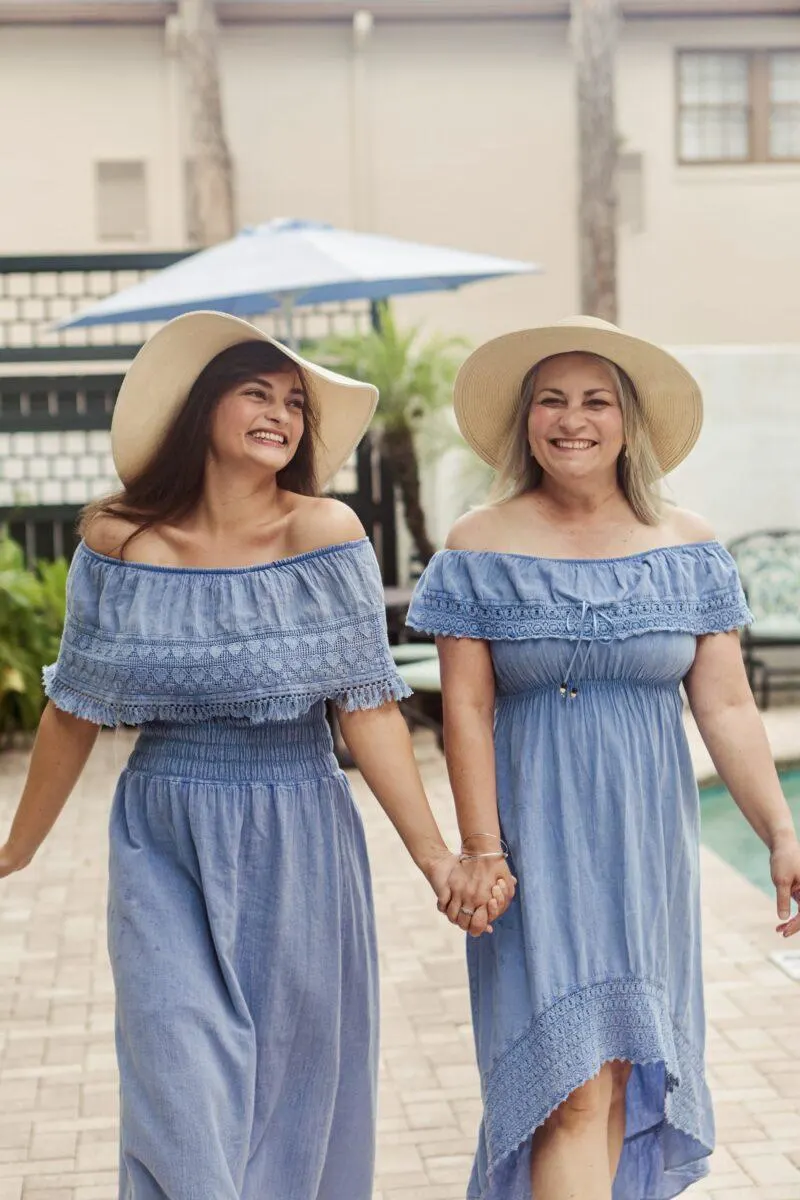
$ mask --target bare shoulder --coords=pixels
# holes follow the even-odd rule
[[[345,503],[328,497],[299,497],[292,516],[292,539],[294,553],[305,553],[330,546],[364,538],[366,533],[360,520],[354,511]]]
[[[447,549],[474,551],[496,549],[501,527],[501,522],[498,515],[500,509],[487,506],[470,511],[459,518],[451,528],[446,540]]]
[[[91,550],[109,557],[120,558],[122,545],[139,527],[136,523],[122,517],[106,513],[99,513],[91,518],[83,531],[83,540]]]
[[[667,510],[664,523],[672,539],[677,544],[712,541],[716,539],[716,534],[710,523],[703,517],[691,511],[675,507]]]

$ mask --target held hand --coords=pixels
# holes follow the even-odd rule
[[[776,888],[778,915],[782,922],[775,929],[785,937],[789,937],[800,931],[800,911],[791,917],[791,903],[792,897],[797,903],[800,910],[800,844],[794,836],[782,840],[773,847],[770,858],[771,877]]]
[[[494,930],[493,924],[507,909],[510,903],[510,893],[507,887],[505,878],[500,878],[492,888],[492,895],[488,902],[470,913],[460,908],[455,923],[463,930],[476,938],[485,933],[491,934]]]
[[[465,861],[459,861],[448,882],[451,890],[449,902],[444,906],[440,903],[440,910],[446,913],[448,920],[476,938],[485,932],[492,932],[494,923],[507,909],[514,897],[516,882],[502,857]]]
[[[437,908],[454,924],[475,936],[492,931],[492,923],[505,912],[514,896],[516,880],[509,872],[504,860],[500,859],[462,863],[458,854],[444,852],[428,863],[423,870],[437,897]],[[473,913],[461,913],[461,907],[474,909]],[[481,880],[475,868],[480,867]],[[480,893],[482,902],[476,898]],[[481,892],[475,892],[480,886]]]
[[[443,912],[450,900],[451,890],[449,884],[450,875],[458,864],[458,855],[446,850],[423,866],[423,871],[437,898],[437,907]]]
[[[423,870],[436,895],[438,910],[447,916],[455,924],[459,924],[459,914],[462,928],[466,927],[465,923],[472,919],[460,913],[460,906],[469,907],[468,901],[465,897],[466,890],[470,885],[469,873],[465,871],[456,853],[445,852]],[[487,903],[483,906],[487,929],[489,920],[487,905],[491,897],[488,893],[486,897]],[[450,917],[451,906],[455,915]],[[476,911],[480,906],[476,903],[474,907]],[[496,901],[494,907],[499,911]],[[481,923],[476,920],[476,926]]]

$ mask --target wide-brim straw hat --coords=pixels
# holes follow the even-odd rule
[[[320,486],[327,484],[348,459],[367,430],[379,398],[375,386],[347,378],[308,361],[255,326],[235,316],[209,311],[199,311],[180,316],[167,323],[143,345],[128,369],[118,394],[111,425],[111,447],[116,470],[123,483],[136,477],[150,461],[185,402],[196,379],[213,358],[234,345],[257,340],[275,346],[301,369],[310,383],[319,413],[319,438],[315,446],[315,463]]]
[[[454,385],[454,407],[459,428],[470,445],[490,466],[499,467],[519,409],[522,383],[529,370],[544,359],[569,352],[581,352],[601,356],[622,368],[634,385],[655,453],[664,475],[675,468],[690,452],[700,433],[702,422],[702,395],[696,380],[673,356],[656,345],[630,335],[602,319],[578,315],[545,327],[517,331],[492,339],[473,352],[460,369]]]

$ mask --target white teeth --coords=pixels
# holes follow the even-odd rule
[[[574,449],[582,450],[591,448],[596,444],[592,441],[588,440],[582,440],[554,439],[553,444],[559,448]]]
[[[286,439],[283,435],[266,431],[253,431],[248,435],[255,440],[264,442],[268,442],[280,445],[286,445]]]

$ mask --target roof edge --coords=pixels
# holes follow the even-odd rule
[[[25,5],[9,0],[0,0],[0,24],[30,25],[51,24],[162,24],[175,9],[175,4],[169,0],[145,5],[134,0],[123,2],[110,6],[85,0],[69,0],[65,3],[49,3],[45,0],[26,0]]]
[[[371,5],[368,0],[240,0],[228,0],[218,6],[219,19],[226,24],[274,22],[349,21],[359,9],[371,8],[376,19],[393,21],[528,19],[566,19],[569,14],[569,0],[497,0],[489,6],[485,0],[379,0]],[[114,5],[95,0],[0,0],[0,24],[162,24],[177,8],[176,0],[118,0]],[[723,4],[716,0],[651,0],[620,0],[625,19],[675,19],[800,16],[800,0],[728,0]]]

